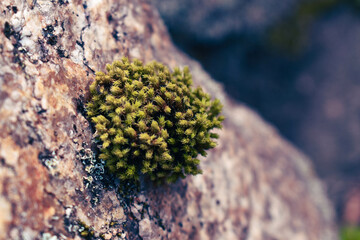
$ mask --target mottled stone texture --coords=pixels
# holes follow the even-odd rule
[[[189,59],[174,47],[156,11],[145,1],[105,0],[101,1],[39,0],[1,0],[0,5],[0,221],[0,239],[78,239],[88,231],[87,239],[99,237],[106,239],[232,239],[264,240],[268,239],[317,240],[331,240],[337,238],[333,225],[333,213],[322,186],[313,171],[308,159],[281,138],[273,128],[262,121],[259,116],[244,106],[235,103],[226,97],[221,87],[212,80],[197,63]],[[196,85],[200,85],[224,103],[224,113],[227,118],[220,133],[219,144],[201,164],[204,174],[194,177],[189,177],[172,185],[156,187],[144,182],[140,194],[120,194],[115,190],[122,185],[102,172],[102,163],[91,157],[92,130],[84,116],[83,104],[86,97],[87,87],[94,77],[94,70],[104,70],[105,64],[122,56],[135,57],[146,61],[155,60],[167,63],[170,67],[190,65]]]

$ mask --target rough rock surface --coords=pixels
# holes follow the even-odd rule
[[[273,12],[272,1],[247,1],[235,12],[236,4],[240,4],[243,0],[223,1],[207,1],[203,8],[187,8],[183,0],[172,0],[168,1],[154,0],[157,4],[161,14],[169,27],[173,38],[188,54],[194,56],[215,79],[222,82],[227,92],[233,97],[248,104],[260,112],[262,116],[276,125],[283,134],[313,159],[317,171],[328,186],[329,197],[335,204],[339,222],[348,222],[354,224],[354,218],[360,226],[360,211],[349,211],[348,204],[352,206],[354,202],[351,196],[355,190],[359,192],[360,172],[360,87],[358,77],[360,73],[360,49],[358,44],[360,37],[360,20],[358,15],[359,1],[335,1],[331,0],[315,1],[282,1],[278,9]],[[258,26],[254,20],[238,29],[236,22],[246,18],[249,14],[234,15],[239,12],[252,9],[244,6],[254,6],[263,10],[263,19],[267,20]],[[217,30],[215,26],[221,26],[223,35],[209,36],[208,32]],[[188,1],[197,6],[201,1]],[[280,18],[286,13],[285,19]],[[185,22],[191,22],[188,27]],[[192,40],[199,38],[199,42]]]
[[[313,158],[319,174],[329,186],[329,193],[340,215],[349,215],[348,204],[353,205],[351,196],[355,189],[360,190],[359,184],[360,180],[360,151],[359,147],[360,139],[360,85],[358,77],[360,73],[360,48],[358,44],[360,37],[360,20],[354,12],[347,8],[342,8],[326,17],[318,20],[312,30],[311,49],[315,56],[310,61],[307,68],[300,72],[296,77],[299,89],[307,95],[309,103],[305,116],[303,116],[298,128],[295,141]],[[360,225],[360,210],[351,212],[358,217],[345,217],[341,220],[354,224],[356,219],[356,223]]]
[[[156,11],[145,1],[92,0],[87,2],[64,0],[53,1],[41,0],[1,0],[0,6],[0,239],[78,239],[82,238],[125,239],[239,239],[262,240],[268,239],[319,240],[331,240],[337,238],[333,223],[333,212],[322,187],[306,157],[281,138],[275,130],[264,122],[251,110],[228,99],[219,85],[212,81],[199,65],[185,56],[174,47]],[[130,190],[119,193],[118,188],[125,188],[120,183],[104,173],[103,163],[95,159],[92,150],[92,130],[84,116],[83,104],[86,97],[87,87],[94,77],[94,71],[123,56],[135,57],[147,61],[155,59],[171,66],[190,65],[195,83],[202,86],[225,104],[224,113],[227,118],[220,133],[219,144],[201,164],[204,174],[187,178],[172,185],[155,187],[148,183],[143,185],[140,194],[132,194]]]

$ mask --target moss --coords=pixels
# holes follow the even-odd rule
[[[341,240],[359,240],[360,238],[360,227],[349,226],[347,227],[343,227],[341,231]]]
[[[95,233],[93,229],[85,224],[84,222],[80,221],[78,223],[79,227],[80,227],[78,231],[79,231],[79,234],[82,238],[87,239],[91,239],[93,238]]]
[[[101,143],[101,153],[99,157],[105,161],[108,169],[122,180],[128,180],[138,182],[141,175],[147,176],[153,181],[160,182],[164,181],[173,182],[188,175],[195,175],[200,173],[198,155],[206,155],[205,150],[215,147],[215,143],[213,139],[219,137],[210,131],[215,128],[220,128],[224,116],[219,116],[222,106],[218,100],[212,101],[209,95],[200,88],[192,89],[192,78],[187,66],[182,71],[177,68],[172,72],[165,66],[157,62],[144,65],[138,59],[131,63],[126,58],[106,66],[107,73],[97,72],[95,80],[90,87],[90,99],[87,105],[87,113],[96,130],[95,136]]]

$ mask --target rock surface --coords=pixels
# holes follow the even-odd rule
[[[360,225],[360,216],[348,218],[343,216],[349,216],[347,198],[351,206],[353,201],[350,196],[355,188],[359,189],[360,175],[360,114],[360,87],[358,79],[359,74],[360,54],[359,42],[360,36],[359,2],[331,0],[315,1],[281,1],[279,8],[274,11],[272,1],[245,1],[240,0],[226,1],[209,1],[201,8],[187,8],[183,0],[173,0],[169,1],[153,0],[157,5],[166,23],[169,27],[174,41],[190,55],[195,57],[216,80],[221,81],[229,94],[260,112],[262,116],[279,128],[280,132],[312,158],[317,172],[327,185],[330,198],[335,204],[339,222],[346,222],[354,224],[354,219],[359,219],[356,224]],[[258,26],[254,20],[246,24],[240,24],[242,28],[235,28],[250,14],[245,12],[252,8],[262,9],[262,19],[267,19]],[[207,32],[217,30],[215,26],[221,26],[222,31],[217,31],[217,35],[211,37]],[[201,5],[200,1],[188,1],[193,5]],[[246,13],[233,16],[242,11]],[[353,216],[356,211],[351,211]]]
[[[154,8],[146,1],[91,0],[86,2],[65,0],[48,1],[1,0],[0,6],[0,133],[0,239],[94,239],[98,238],[109,239],[239,239],[262,240],[266,239],[327,240],[337,239],[333,221],[333,211],[324,193],[324,189],[314,173],[308,159],[280,137],[276,131],[264,122],[251,110],[230,100],[223,91],[201,68],[199,64],[186,57],[173,46],[163,24]],[[120,194],[117,189],[125,187],[107,175],[102,162],[94,158],[91,126],[84,117],[84,104],[88,85],[94,79],[94,70],[103,70],[105,65],[122,56],[135,57],[147,62],[153,60],[164,62],[171,67],[189,65],[192,71],[195,84],[200,85],[223,102],[226,119],[220,134],[219,144],[201,164],[204,174],[187,178],[172,185],[155,187],[148,183],[143,185],[140,194],[134,194],[128,189]]]
[[[360,19],[350,8],[342,8],[326,17],[318,20],[314,25],[312,30],[311,49],[315,56],[310,61],[307,68],[300,72],[296,77],[299,89],[307,95],[309,104],[296,132],[296,141],[301,148],[314,158],[315,165],[319,174],[329,186],[329,194],[334,203],[339,214],[340,221],[344,221],[354,224],[360,224],[360,211],[352,211],[357,217],[340,219],[344,215],[349,215],[348,204],[352,205],[353,200],[351,196],[355,189],[360,190],[359,184],[360,180],[360,151],[359,147],[360,139],[360,84],[358,78],[360,71],[359,67],[360,61],[360,48],[357,43],[360,38]]]

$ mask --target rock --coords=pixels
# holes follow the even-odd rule
[[[360,72],[359,66],[360,62],[360,48],[357,41],[360,37],[360,21],[355,13],[350,8],[341,8],[327,17],[318,20],[313,24],[311,40],[309,44],[313,57],[309,58],[308,67],[297,74],[296,80],[299,90],[306,94],[308,103],[306,113],[299,124],[295,140],[301,148],[312,156],[319,175],[324,178],[329,187],[329,195],[336,205],[341,221],[347,221],[347,217],[341,220],[341,216],[348,215],[346,197],[353,192],[353,188],[357,186],[360,180],[360,152],[359,148],[360,136],[360,85],[358,79]],[[360,225],[360,216],[356,222]],[[354,224],[354,218],[349,223]]]
[[[8,239],[94,239],[100,237],[118,239],[252,239],[301,239],[328,240],[337,239],[333,218],[333,210],[324,192],[323,186],[315,175],[307,158],[279,136],[277,132],[256,114],[245,106],[235,103],[225,95],[220,85],[214,82],[202,69],[199,64],[188,58],[174,47],[158,14],[147,1],[99,1],[91,0],[86,2],[61,0],[55,1],[37,1],[3,0],[0,4],[0,117],[0,220],[1,238]],[[96,159],[96,144],[92,140],[92,130],[84,116],[84,103],[86,99],[87,87],[93,79],[95,70],[103,70],[106,64],[123,56],[135,57],[147,62],[154,59],[166,63],[171,67],[189,65],[193,74],[195,85],[200,85],[224,103],[224,114],[227,118],[221,131],[219,144],[201,164],[204,174],[194,177],[189,177],[174,184],[156,187],[149,183],[144,183],[139,194],[129,185],[125,185],[107,174],[103,161]]]
[[[171,32],[175,42],[190,55],[195,57],[216,80],[223,82],[227,92],[233,97],[246,103],[260,112],[263,117],[277,126],[282,134],[293,142],[314,160],[316,171],[328,186],[329,196],[336,206],[339,221],[344,221],[343,217],[347,208],[346,197],[360,180],[359,148],[360,136],[359,98],[360,90],[358,82],[359,68],[359,20],[355,11],[359,6],[358,2],[326,1],[282,1],[277,11],[273,11],[271,1],[212,1],[205,4],[201,1],[190,1],[191,9],[182,1],[176,0],[166,1],[154,0]],[[245,20],[248,14],[237,14],[247,11],[249,5],[264,9],[263,13],[265,21],[258,25],[256,21],[251,21],[247,24],[236,24]],[[211,31],[216,31],[215,36],[209,35]],[[218,31],[218,25],[222,31]]]
[[[345,203],[343,219],[346,223],[350,225],[355,226],[360,223],[360,187],[353,187],[348,193],[346,197],[346,201]]]

